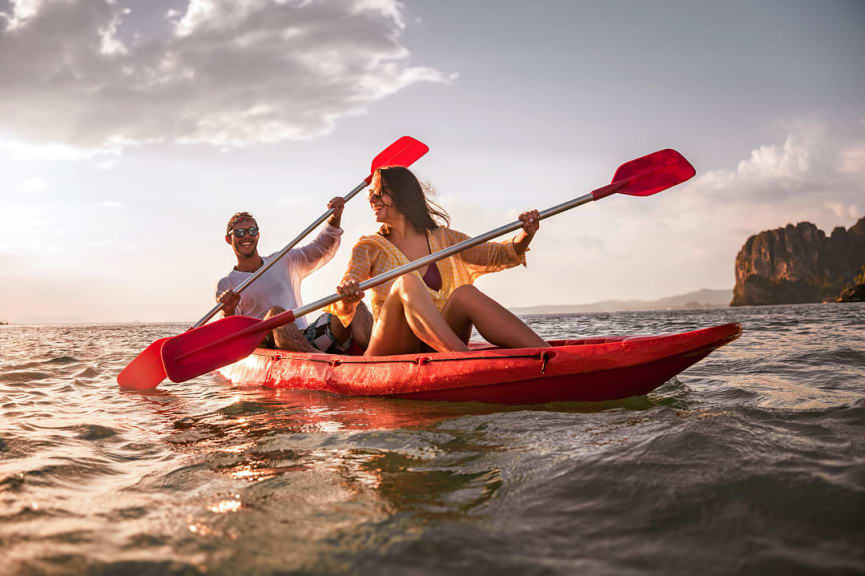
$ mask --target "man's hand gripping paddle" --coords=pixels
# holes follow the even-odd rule
[[[320,300],[274,316],[264,321],[245,316],[232,316],[189,331],[167,341],[162,349],[162,361],[168,376],[173,382],[182,382],[243,359],[254,351],[265,334],[276,327],[293,321],[299,317],[342,299],[337,293]],[[618,168],[611,183],[588,194],[540,212],[540,218],[544,219],[583,204],[618,193],[634,196],[649,196],[688,180],[696,171],[683,156],[674,150],[665,149],[631,161]],[[358,287],[363,290],[382,284],[402,275],[522,227],[524,223],[519,220],[454,245],[362,282]]]
[[[166,376],[162,360],[162,348],[172,337],[166,337],[153,342],[119,373],[117,380],[122,389],[147,390],[155,388]],[[405,136],[398,139],[381,152],[372,160],[370,174],[350,192],[344,196],[346,203],[370,183],[373,174],[379,167],[394,166],[409,166],[424,155],[429,149],[425,144],[409,136]],[[332,214],[333,210],[328,210],[281,250],[277,256],[269,261],[238,287],[235,292],[240,293]],[[222,304],[218,304],[190,329],[199,329],[222,308]],[[224,320],[230,320],[235,317],[229,317]]]

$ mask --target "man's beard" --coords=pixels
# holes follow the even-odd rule
[[[252,244],[249,248],[240,247],[240,246],[236,247],[235,251],[238,256],[245,258],[249,258],[255,256],[257,249],[257,244]]]

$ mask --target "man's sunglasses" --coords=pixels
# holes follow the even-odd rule
[[[230,233],[237,238],[244,238],[247,234],[251,237],[257,236],[259,232],[259,228],[255,226],[246,229],[242,228],[233,229]]]

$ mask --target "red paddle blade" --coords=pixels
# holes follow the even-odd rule
[[[409,136],[404,136],[398,139],[379,154],[372,160],[370,175],[365,179],[368,184],[371,181],[372,175],[378,168],[388,166],[409,166],[429,151],[429,147],[423,143]]]
[[[694,167],[678,152],[672,149],[664,149],[628,162],[620,166],[614,175],[612,182],[628,181],[616,192],[636,196],[648,196],[686,181],[696,174]]]
[[[255,331],[223,341],[227,337],[242,330],[259,324],[263,321],[247,316],[230,316],[200,327],[190,330],[167,341],[162,348],[161,355],[166,374],[174,382],[181,382],[194,378],[235,362],[251,354],[262,340],[265,331]]]
[[[170,338],[166,337],[157,340],[152,343],[144,350],[117,375],[117,382],[121,388],[136,390],[148,390],[156,388],[166,376],[161,357],[161,351],[164,344]]]

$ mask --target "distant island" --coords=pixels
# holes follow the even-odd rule
[[[805,222],[759,233],[747,239],[737,256],[735,266],[736,283],[731,306],[809,303],[835,301],[865,301],[865,217],[848,229],[836,227],[828,237],[812,223]]]
[[[731,293],[731,289],[701,289],[701,290],[650,301],[640,300],[609,300],[586,304],[570,305],[546,305],[510,308],[514,312],[520,314],[560,314],[625,311],[636,311],[682,309],[698,309],[727,307]]]

